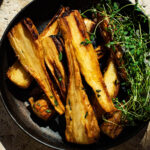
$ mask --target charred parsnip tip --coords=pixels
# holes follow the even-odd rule
[[[62,15],[65,11],[69,11],[69,8],[67,7],[63,7],[61,8],[60,8],[53,18],[52,18],[46,27],[40,35],[40,39],[42,40],[43,38],[48,37],[51,35],[57,35],[59,31],[58,20],[58,18],[62,16]]]
[[[35,114],[40,118],[46,121],[51,117],[54,112],[54,110],[49,107],[48,102],[44,99],[40,99],[36,101],[35,102],[33,97],[30,97],[28,100],[30,103],[32,109]]]
[[[38,32],[32,21],[28,18],[27,18],[20,22],[12,28],[12,29],[8,34],[8,38],[13,49],[16,54],[16,55],[20,61],[20,62],[26,70],[27,71],[32,75],[43,90],[47,96],[57,112],[60,114],[63,114],[65,110],[64,106],[61,101],[59,95],[58,95],[56,90],[54,89],[52,81],[51,81],[47,72],[46,69],[44,62],[43,50],[40,42],[38,38],[39,37]]]
[[[104,82],[102,74],[100,69],[98,60],[92,44],[84,45],[81,43],[87,39],[89,40],[89,36],[87,32],[86,27],[80,14],[77,10],[75,10],[73,11],[67,15],[61,18],[60,17],[59,23],[61,31],[65,41],[69,39],[71,42],[73,46],[81,72],[83,75],[86,81],[92,88],[94,92],[99,103],[105,112],[111,112],[115,110],[117,110],[116,109],[109,95]]]
[[[107,135],[108,136],[113,139],[117,137],[122,132],[123,128],[122,124],[121,123],[121,118],[122,114],[121,111],[116,111],[114,112],[110,115],[112,116],[107,119],[103,118],[104,120],[104,124],[103,122],[101,126],[100,126],[103,133]]]
[[[45,55],[45,61],[55,80],[57,84],[64,99],[65,99],[66,91],[66,75],[64,67],[62,63],[63,53],[63,47],[61,42],[54,36],[50,36],[45,38],[41,41],[42,43]]]
[[[66,110],[65,114],[66,120],[66,129],[65,133],[67,141],[80,144],[88,144],[93,143],[99,138],[100,130],[94,112],[90,103],[87,95],[83,89],[84,88],[83,86],[79,68],[78,63],[76,59],[76,57],[74,53],[74,47],[73,47],[71,42],[69,41],[65,41],[65,48],[68,61],[69,75],[68,93],[67,95]]]
[[[11,81],[16,85],[19,87],[24,89],[29,87],[32,81],[32,77],[30,75],[23,67],[19,62],[20,61],[16,61],[8,70],[7,72],[7,76],[10,80]]]

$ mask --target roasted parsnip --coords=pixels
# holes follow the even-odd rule
[[[87,31],[88,32],[92,33],[95,27],[96,23],[93,21],[87,18],[84,18],[83,20],[85,24]]]
[[[101,127],[101,131],[111,138],[115,138],[122,132],[123,128],[121,124],[121,120],[122,112],[117,110],[117,111],[112,112],[108,115],[112,117],[109,117],[105,120],[104,121],[100,126]],[[111,97],[111,98],[115,98],[117,95],[119,91],[120,83],[118,76],[116,66],[115,68],[115,64],[112,58],[110,58],[108,62],[108,65],[106,70],[104,74],[104,81],[106,85],[108,92]],[[97,117],[100,118],[99,114],[98,113]],[[97,104],[96,106],[95,104],[96,109],[98,108]]]
[[[110,112],[115,110],[116,109],[109,95],[104,82],[102,74],[100,69],[99,64],[97,57],[96,52],[95,52],[92,44],[86,44],[88,45],[80,44],[87,39],[89,40],[89,36],[87,32],[86,27],[80,14],[77,10],[75,10],[73,11],[67,15],[60,18],[59,22],[61,31],[65,41],[69,39],[71,42],[73,46],[79,65],[81,72],[83,75],[86,81],[92,88],[94,92],[99,103],[105,112]]]
[[[106,85],[106,87],[111,98],[115,98],[117,96],[119,89],[120,84],[119,79],[117,74],[117,70],[114,63],[113,59],[110,58],[108,62],[108,65],[106,70],[104,74],[104,81]]]
[[[54,36],[49,36],[51,37],[45,37],[42,41],[42,43],[45,55],[44,54],[45,60],[45,61],[55,80],[57,84],[64,99],[65,99],[66,91],[66,75],[64,67],[62,64],[63,47],[61,42]]]
[[[121,123],[121,118],[122,114],[121,111],[116,111],[114,112],[110,115],[112,116],[107,119],[102,118],[104,119],[104,124],[103,122],[101,126],[100,126],[103,133],[107,135],[108,136],[113,139],[115,138],[122,132],[123,128],[122,124]]]
[[[42,40],[43,38],[48,37],[51,35],[57,35],[59,31],[58,20],[58,18],[62,16],[62,15],[66,10],[67,12],[69,8],[68,7],[64,8],[66,7],[61,7],[55,15],[50,21],[46,27],[40,35],[40,39]]]
[[[51,102],[55,109],[59,114],[63,114],[65,110],[64,107],[63,103],[61,101],[59,96],[53,86],[53,84],[49,77],[44,64],[44,59],[42,47],[40,42],[38,38],[39,36],[35,26],[34,25],[32,21],[28,18],[27,18],[20,22],[12,28],[12,29],[8,34],[8,38],[13,49],[20,62],[26,70],[27,71],[33,76],[45,93]]]
[[[40,99],[36,101],[35,102],[33,97],[30,97],[28,101],[29,101],[32,109],[35,114],[36,115],[40,118],[46,121],[53,115],[54,111],[52,108],[50,108],[46,99]]]
[[[24,89],[29,87],[31,82],[32,82],[32,77],[30,75],[23,67],[19,62],[20,61],[16,61],[8,70],[7,72],[7,76],[10,80],[11,81],[16,85],[19,87]]]
[[[68,91],[66,105],[66,110],[65,114],[66,120],[66,129],[65,133],[67,141],[74,143],[83,144],[88,144],[93,143],[98,139],[100,132],[100,130],[94,112],[90,103],[87,95],[83,89],[84,88],[82,82],[79,68],[78,63],[76,59],[76,57],[74,53],[74,47],[73,47],[71,42],[66,40],[65,43],[65,48],[68,61],[69,74],[69,78]]]
[[[111,57],[108,61],[108,66],[107,64],[106,71],[104,73],[104,82],[108,91],[109,95],[110,95],[111,99],[114,98],[118,95],[120,85],[118,76],[117,71],[117,70],[114,63],[112,58]],[[94,111],[98,120],[102,119],[102,115],[104,114],[104,110],[99,106],[97,101],[95,97],[93,95],[92,100],[92,105],[94,109]]]

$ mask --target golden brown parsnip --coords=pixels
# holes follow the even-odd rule
[[[24,89],[29,87],[33,79],[32,78],[28,72],[26,71],[25,70],[22,65],[21,65],[19,61],[17,61],[8,69],[7,74],[7,76],[10,80],[11,81],[16,85],[19,87]]]
[[[88,32],[92,33],[95,27],[96,23],[93,21],[87,18],[83,18],[83,20],[85,24],[87,31]]]
[[[77,10],[75,10],[73,11],[67,15],[61,18],[60,19],[59,23],[62,34],[65,41],[69,39],[71,42],[73,46],[81,72],[83,75],[86,81],[92,88],[100,105],[103,109],[106,112],[110,112],[115,110],[116,109],[109,95],[104,82],[102,74],[100,69],[99,64],[96,53],[94,50],[93,46],[92,44],[82,45],[84,44],[80,44],[87,39],[89,40],[89,36],[87,32],[86,27],[80,14]]]
[[[46,121],[53,115],[54,111],[52,108],[50,108],[46,99],[40,99],[36,101],[35,102],[33,97],[30,97],[28,100],[30,103],[32,109],[35,114],[40,118]]]
[[[121,111],[116,111],[112,113],[111,116],[112,117],[110,117],[104,121],[100,127],[101,127],[102,132],[108,136],[113,139],[115,138],[122,132],[123,128],[122,124],[121,123],[121,118],[122,114]]]
[[[51,35],[57,35],[59,31],[58,21],[57,21],[59,17],[63,16],[62,15],[68,8],[63,7],[61,8],[60,8],[53,18],[52,18],[48,24],[40,35],[40,39],[42,40],[43,38],[48,37]]]
[[[27,71],[32,75],[43,90],[47,96],[57,112],[60,114],[63,114],[65,110],[64,106],[61,101],[59,95],[58,95],[56,90],[54,89],[52,81],[50,79],[45,67],[44,61],[43,50],[40,42],[38,38],[39,36],[35,26],[34,25],[32,21],[28,18],[26,18],[13,27],[11,31],[8,34],[8,38],[13,49],[21,64],[22,64],[26,71]]]
[[[94,112],[86,94],[82,83],[79,67],[74,53],[74,49],[71,42],[69,41],[65,41],[65,48],[68,62],[69,74],[69,78],[68,91],[66,105],[66,110],[65,114],[66,120],[66,129],[65,133],[67,141],[74,143],[83,144],[89,144],[93,143],[98,139],[100,132],[100,130]]]
[[[63,47],[61,42],[54,36],[49,36],[51,37],[46,37],[41,41],[42,43],[43,49],[45,54],[44,58],[45,56],[45,61],[55,80],[57,84],[64,99],[65,99],[66,91],[66,75],[64,67],[62,63],[63,51]]]
[[[115,98],[117,95],[119,91],[119,88],[120,84],[119,79],[117,73],[117,72],[113,59],[110,58],[108,62],[108,65],[106,70],[104,74],[104,81],[106,85],[108,92],[111,98]]]

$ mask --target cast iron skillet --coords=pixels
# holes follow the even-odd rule
[[[52,1],[46,0],[37,0],[32,2],[19,12],[15,18],[11,22],[7,28],[2,38],[0,45],[0,96],[3,103],[6,109],[11,117],[20,128],[26,133],[34,139],[47,146],[57,149],[66,149],[71,150],[84,149],[88,150],[89,149],[106,149],[112,147],[121,143],[127,140],[140,131],[145,125],[144,123],[140,123],[135,127],[130,127],[124,130],[122,134],[114,140],[112,140],[104,136],[96,143],[88,146],[82,145],[71,144],[66,142],[64,135],[65,123],[64,116],[59,117],[58,115],[54,116],[52,120],[47,123],[43,123],[38,119],[33,114],[31,115],[29,110],[26,108],[25,103],[27,100],[27,93],[31,90],[32,86],[27,90],[22,90],[18,88],[9,81],[6,76],[6,72],[9,66],[11,66],[16,59],[13,51],[8,41],[7,36],[8,31],[18,22],[22,19],[26,17],[30,17],[38,28],[39,32],[41,32],[45,26],[54,15],[57,11],[61,5],[69,6],[73,9],[79,9],[83,10],[92,6],[92,4],[97,3],[97,0],[57,0]],[[126,4],[126,1],[121,2]],[[35,84],[37,83],[32,83]]]

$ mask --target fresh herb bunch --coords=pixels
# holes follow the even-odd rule
[[[137,11],[141,11],[138,4],[134,5],[134,10],[130,14],[126,14],[124,10],[125,8],[133,6],[133,4],[129,4],[122,7],[119,7],[118,3],[107,0],[104,4],[104,0],[95,6],[80,14],[84,17],[87,12],[95,13],[95,15],[98,13],[108,17],[109,19],[110,28],[108,28],[108,32],[111,32],[113,41],[110,42],[105,46],[113,48],[114,46],[119,44],[122,48],[123,52],[123,58],[125,62],[121,67],[125,68],[127,75],[127,80],[125,83],[121,83],[121,85],[128,87],[127,91],[129,99],[127,100],[120,100],[117,98],[113,99],[114,102],[117,108],[122,111],[122,121],[124,122],[128,121],[128,125],[135,125],[137,121],[146,121],[150,120],[150,59],[149,61],[150,55],[150,50],[149,46],[150,40],[150,35],[142,30],[140,22],[141,20],[135,16]],[[140,16],[143,22],[150,22],[146,16],[141,13]],[[90,36],[96,36],[96,32],[98,25],[102,22],[99,22],[96,27],[93,33],[90,33]],[[84,42],[92,43],[88,41],[84,41]]]

